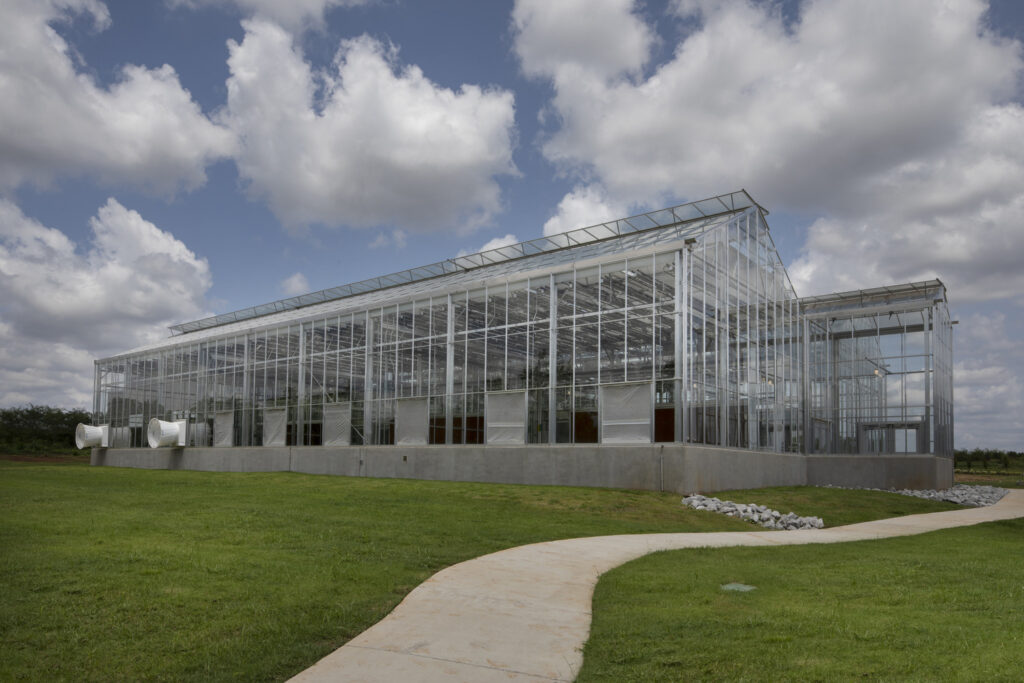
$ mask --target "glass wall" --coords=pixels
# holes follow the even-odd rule
[[[691,243],[680,252],[683,278],[679,288],[685,316],[681,330],[687,332],[681,372],[684,404],[681,439],[686,442],[787,452],[800,450],[801,440],[799,341],[794,336],[800,310],[793,289],[759,214],[753,213],[702,240]]]
[[[802,300],[807,354],[807,413],[808,453],[930,453],[952,455],[952,332],[942,284],[935,282],[856,292],[856,296],[835,295]]]
[[[214,426],[232,417],[232,444],[243,446],[277,443],[280,419],[286,420],[285,444],[294,445],[336,444],[339,419],[352,445],[394,444],[396,401],[412,397],[429,400],[429,444],[482,444],[485,440],[485,397],[492,392],[525,392],[525,443],[596,443],[602,438],[602,386],[628,384],[649,387],[649,393],[614,392],[610,395],[650,396],[650,440],[790,452],[946,452],[952,447],[951,326],[944,305],[913,303],[881,311],[849,308],[848,295],[797,300],[759,209],[750,207],[686,232],[677,225],[521,260],[499,271],[485,265],[474,278],[441,276],[428,289],[383,291],[376,304],[348,310],[342,298],[333,311],[274,323],[275,316],[251,319],[249,329],[217,336],[217,328],[169,339],[164,347],[96,362],[95,423],[110,423],[117,446],[145,446],[145,426],[152,417],[189,420],[193,445],[212,445]],[[264,421],[274,425],[265,439]]]

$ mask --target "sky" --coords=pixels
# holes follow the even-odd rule
[[[72,407],[91,406],[93,361],[169,335],[167,326],[582,226],[745,188],[768,211],[773,238],[800,296],[936,278],[946,283],[955,326],[956,446],[1024,450],[1024,36],[1024,4],[1013,0],[706,1],[702,0],[168,0],[0,0],[0,408],[31,403]]]

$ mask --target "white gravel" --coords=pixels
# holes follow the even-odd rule
[[[950,488],[943,490],[914,490],[906,489],[898,490],[890,488],[889,492],[933,500],[951,502],[970,507],[982,507],[994,504],[1007,494],[1007,489],[984,485],[975,486],[963,484],[956,484]],[[883,490],[881,489],[868,489],[872,490]]]
[[[785,514],[762,505],[737,503],[696,494],[681,499],[683,504],[698,510],[706,510],[749,521],[767,528],[785,530],[815,528],[824,528],[823,519],[816,517],[801,517],[792,512]]]
[[[682,498],[682,504],[698,510],[705,510],[749,521],[769,529],[786,530],[816,528],[824,528],[824,521],[817,517],[801,517],[792,512],[785,513],[752,503],[738,503],[713,497],[695,494]],[[1007,493],[1006,489],[989,486],[974,486],[957,484],[949,489],[941,490],[888,490],[888,492],[939,501],[945,501],[973,507],[979,507],[991,505],[997,502]]]

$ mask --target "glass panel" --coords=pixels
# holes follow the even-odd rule
[[[431,333],[431,320],[432,310],[430,300],[423,300],[415,302],[415,309],[413,331],[414,338],[422,338],[429,337]]]
[[[487,301],[487,296],[484,289],[469,291],[468,300],[468,330],[479,330],[485,328],[487,321],[487,313],[486,309]]]
[[[507,321],[509,325],[515,325],[524,323],[528,321],[529,300],[529,289],[526,281],[509,284],[508,297],[508,316]]]
[[[586,269],[576,272],[576,315],[597,313],[600,299],[600,290],[599,273],[597,268]]]
[[[574,284],[574,273],[561,273],[555,276],[555,281],[557,300],[557,315],[560,317],[574,315],[574,299],[575,295]]]
[[[532,278],[529,283],[529,319],[532,321],[537,321],[549,318],[550,312],[550,286],[548,278]]]
[[[635,317],[631,311],[628,319],[627,340],[627,354],[628,362],[627,377],[628,381],[645,380],[651,379],[653,362],[652,353],[653,323],[650,316]]]
[[[575,331],[575,384],[596,384],[598,380],[598,325],[596,321],[588,324],[578,324]]]
[[[641,259],[630,259],[625,273],[627,277],[627,296],[626,305],[631,306],[641,306],[651,304],[654,300],[654,264],[652,256]]]
[[[494,286],[488,288],[487,321],[487,327],[505,326],[506,322],[507,305],[506,302],[506,291],[505,286]]]
[[[515,331],[510,331],[507,338],[507,347],[506,388],[510,390],[517,389],[525,389],[527,385],[528,349],[528,336],[526,328],[520,328]]]
[[[620,261],[602,266],[601,289],[601,310],[614,310],[624,307],[626,299],[626,289],[627,271],[625,267],[625,262]]]

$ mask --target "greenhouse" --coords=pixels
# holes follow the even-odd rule
[[[181,442],[190,447],[315,447],[467,445],[688,444],[793,454],[952,454],[952,328],[943,284],[937,280],[805,298],[798,297],[773,245],[764,210],[744,190],[179,325],[163,341],[95,362],[94,425],[107,425],[109,448],[147,448],[151,419],[182,424]]]

